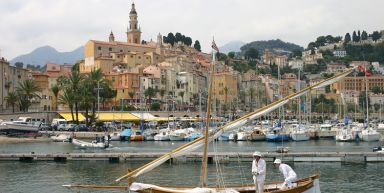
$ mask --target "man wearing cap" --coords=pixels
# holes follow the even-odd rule
[[[293,169],[288,165],[283,163],[282,162],[280,159],[275,159],[274,163],[276,168],[277,167],[278,167],[280,172],[284,175],[285,180],[282,188],[290,188],[294,187],[295,184],[293,183],[296,179],[297,181],[297,176]]]
[[[260,152],[254,152],[253,156],[252,169],[253,181],[254,179],[256,193],[260,193],[264,192],[264,183],[266,175],[266,163],[264,159],[261,159],[262,155]]]

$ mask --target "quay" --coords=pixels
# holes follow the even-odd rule
[[[36,153],[33,152],[29,153],[18,153],[0,154],[0,161],[22,161],[26,162],[41,161],[53,161],[57,162],[76,161],[95,161],[100,160],[104,161],[117,162],[144,161],[149,161],[164,155],[164,153],[87,153]],[[361,163],[370,162],[384,162],[384,153],[372,152],[299,152],[285,153],[263,152],[263,156],[266,161],[271,162],[277,158],[281,159],[286,162],[353,162]],[[209,163],[214,163],[216,160],[222,163],[237,162],[252,162],[252,152],[216,152],[214,153],[209,153],[208,158]],[[168,161],[171,163],[196,162],[201,161],[202,156],[202,152],[192,152],[176,158],[172,158]]]

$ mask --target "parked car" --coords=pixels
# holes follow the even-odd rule
[[[80,125],[75,125],[74,128],[75,131],[88,131],[88,127],[84,124],[78,124]]]
[[[68,124],[59,124],[57,127],[58,132],[59,131],[63,131],[66,130],[66,125]]]
[[[39,130],[45,131],[52,130],[52,126],[51,128],[50,124],[46,123],[42,123],[39,128]]]
[[[67,131],[75,131],[75,127],[78,125],[74,124],[70,123],[71,124],[66,124],[65,129]]]

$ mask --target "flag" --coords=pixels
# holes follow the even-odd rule
[[[219,52],[219,50],[214,40],[213,39],[212,45],[212,49],[213,49],[218,52]]]
[[[358,67],[359,71],[366,73],[365,74],[365,76],[370,76],[373,74],[371,72],[367,71],[365,67],[361,66]]]

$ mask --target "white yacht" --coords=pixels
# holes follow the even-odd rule
[[[38,132],[40,126],[42,122],[38,121],[35,120],[30,117],[19,117],[17,120],[13,121],[6,121],[1,123],[1,125],[0,130],[4,130],[18,132]]]
[[[169,141],[170,139],[169,132],[169,128],[165,129],[161,129],[159,133],[154,136],[154,140],[157,141]]]
[[[319,129],[317,135],[320,138],[335,138],[337,132],[331,129],[332,127],[332,125],[330,124],[322,124]]]
[[[178,130],[171,131],[169,134],[169,140],[172,141],[184,141],[184,138],[187,136],[188,132],[186,129],[176,129]]]
[[[265,133],[261,128],[257,127],[255,127],[252,132],[248,135],[248,140],[251,141],[262,141],[266,139],[266,137]]]
[[[380,133],[376,132],[378,131],[370,127],[368,128],[367,128],[361,131],[361,133],[359,133],[359,138],[363,140],[364,141],[370,142],[371,141],[379,141],[381,136]]]
[[[306,141],[310,139],[310,136],[307,130],[306,130],[304,125],[293,124],[291,128],[291,131],[290,136],[293,141]]]
[[[343,128],[338,131],[336,136],[335,137],[336,141],[345,142],[351,142],[356,140],[354,139],[356,139],[354,134],[353,134],[352,130],[345,128]]]

